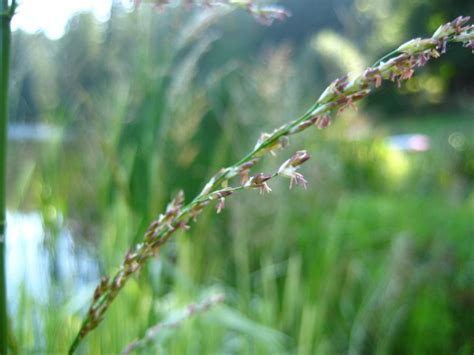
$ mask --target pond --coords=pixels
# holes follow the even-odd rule
[[[65,287],[68,293],[76,294],[91,293],[92,282],[98,278],[99,271],[97,261],[83,248],[76,248],[71,232],[65,228],[54,238],[50,238],[44,229],[41,215],[36,212],[29,212],[7,211],[6,255],[8,295],[10,311],[15,315],[18,305],[22,289],[37,303],[47,304],[53,285]]]

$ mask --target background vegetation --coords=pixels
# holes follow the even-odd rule
[[[55,41],[18,31],[13,35],[8,181],[9,309],[13,334],[12,346],[19,353],[64,353],[72,341],[100,275],[114,271],[130,245],[139,241],[147,225],[160,213],[171,196],[182,187],[189,199],[202,187],[202,183],[219,168],[238,159],[252,147],[261,132],[270,130],[302,113],[332,79],[348,71],[361,69],[408,38],[431,33],[438,25],[461,14],[474,15],[473,6],[463,1],[348,0],[326,1],[301,0],[284,3],[294,15],[288,21],[268,28],[259,26],[245,12],[169,9],[163,14],[146,7],[132,13],[115,1],[109,21],[100,24],[90,13],[79,13],[71,19],[64,37]],[[273,353],[318,354],[425,354],[440,353],[471,354],[474,349],[474,222],[474,150],[473,93],[474,64],[470,51],[455,48],[441,61],[432,63],[400,89],[388,85],[354,112],[345,112],[328,130],[308,132],[292,143],[292,151],[305,147],[314,157],[303,169],[309,184],[308,190],[292,189],[282,182],[273,182],[273,193],[265,196],[244,192],[231,197],[219,218],[211,207],[191,230],[178,236],[119,296],[102,324],[79,348],[84,353],[117,353],[154,323],[169,317],[184,306],[218,290],[226,293],[226,302],[172,330],[163,331],[144,353],[205,354],[262,354]],[[406,152],[392,146],[389,135],[420,132],[430,138],[430,150],[423,152]],[[273,171],[282,159],[266,159],[263,171]]]

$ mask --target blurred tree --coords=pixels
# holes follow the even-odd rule
[[[108,63],[104,60],[103,35],[102,27],[97,21],[92,13],[85,12],[74,15],[68,22],[65,35],[58,41],[58,54],[57,59],[58,73],[59,97],[59,101],[62,108],[67,111],[76,119],[87,119],[93,117],[92,111],[96,110],[91,105],[90,97],[99,94],[105,87],[107,77],[104,68]]]
[[[42,35],[30,35],[17,31],[14,35],[14,46],[12,66],[13,88],[12,116],[14,120],[35,120],[54,109],[58,109],[73,120],[89,120],[94,114],[89,97],[108,95],[111,89],[120,82],[134,82],[138,85],[143,85],[144,92],[161,83],[156,81],[161,63],[170,62],[172,56],[182,56],[187,51],[183,48],[173,53],[169,52],[173,45],[172,40],[190,13],[170,11],[164,16],[153,12],[137,11],[131,12],[123,8],[119,1],[114,0],[109,21],[101,25],[91,13],[77,13],[68,23],[64,37],[57,41],[50,41]],[[306,54],[309,48],[308,41],[322,30],[328,30],[350,43],[363,54],[366,63],[414,35],[421,35],[433,32],[439,24],[459,15],[474,13],[474,5],[461,0],[422,0],[418,1],[372,0],[301,0],[280,2],[294,14],[289,19],[268,29],[260,26],[243,12],[214,24],[216,30],[229,40],[217,40],[211,49],[204,54],[199,66],[203,77],[232,60],[254,61],[257,53],[270,44],[288,42],[293,44],[294,59]],[[402,90],[413,95],[393,95],[391,89],[377,95],[378,108],[390,113],[394,108],[410,110],[426,104],[452,106],[453,99],[444,97],[448,92],[450,96],[465,95],[473,90],[474,67],[467,51],[459,51],[426,69]],[[317,57],[315,63],[306,62],[305,72],[319,74],[312,82],[327,81],[326,76],[333,77],[334,73],[327,73],[327,67],[321,68],[321,61]],[[152,59],[155,63],[152,70],[141,62]],[[155,102],[161,99],[155,95],[153,99],[157,116],[161,106]],[[136,95],[135,99],[151,102],[151,97],[139,99]],[[340,68],[338,74],[342,75],[347,68]],[[154,28],[148,33],[145,28]],[[36,86],[39,81],[43,87]]]
[[[58,91],[56,57],[56,43],[50,40],[42,34],[31,35],[21,31],[14,32],[12,47],[12,59],[11,70],[12,68],[10,115],[12,121],[32,122],[42,119],[56,107]]]

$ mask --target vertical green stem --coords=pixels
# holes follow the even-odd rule
[[[6,223],[6,159],[7,137],[8,111],[8,89],[10,56],[10,42],[11,34],[10,21],[11,17],[10,8],[8,5],[8,0],[1,0],[0,5],[0,103],[0,354],[7,354],[7,328],[8,324],[7,315],[7,299],[5,249]]]

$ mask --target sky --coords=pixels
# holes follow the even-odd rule
[[[18,0],[19,5],[16,14],[13,18],[12,23],[13,30],[20,29],[29,32],[43,31],[49,38],[54,39],[60,38],[64,32],[65,26],[69,18],[75,13],[79,11],[92,10],[99,20],[107,20],[112,2],[112,0]]]

